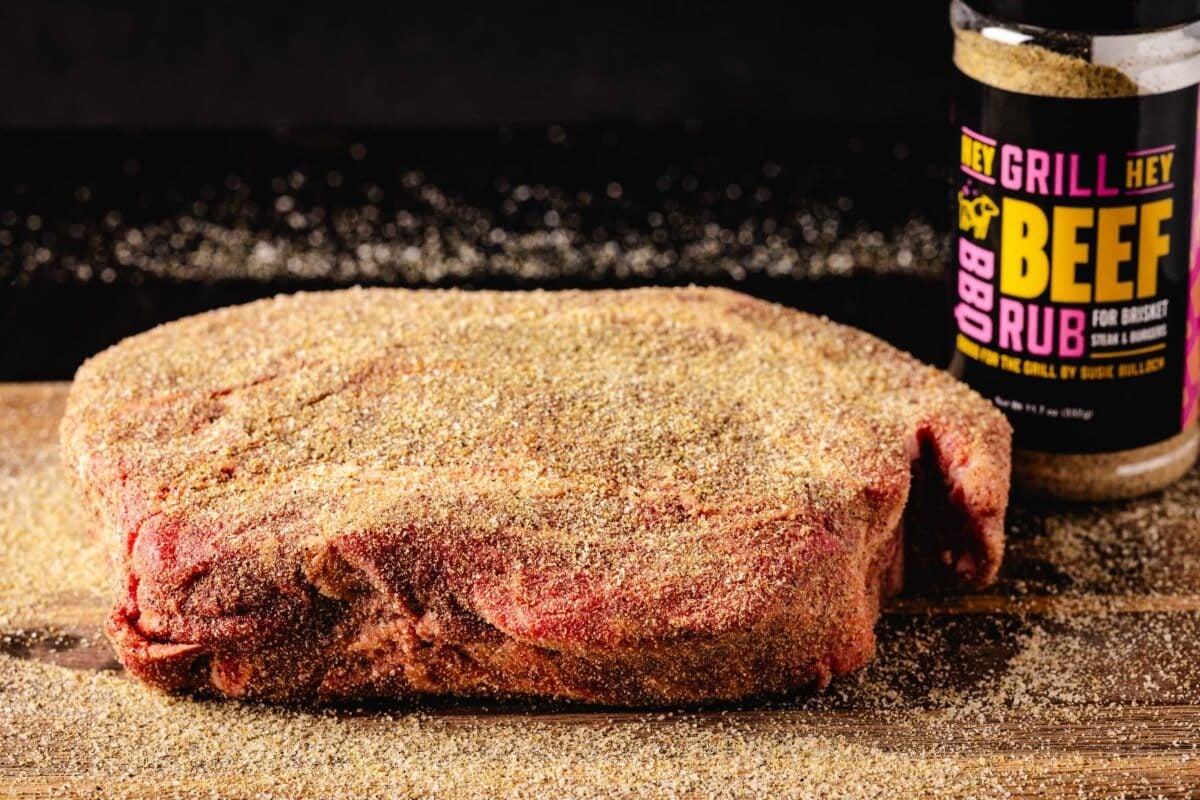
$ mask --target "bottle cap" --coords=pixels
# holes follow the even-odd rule
[[[1009,23],[1025,24],[1048,29],[1096,34],[1110,34],[1133,33],[1174,27],[1200,20],[1200,0],[966,0],[967,6],[985,16]]]

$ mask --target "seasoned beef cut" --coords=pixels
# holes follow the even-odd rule
[[[908,577],[921,583],[981,586],[993,580],[1001,559],[1010,461],[1010,430],[1002,415],[967,387],[862,332],[722,289],[661,288],[619,291],[510,293],[373,289],[284,296],[182,319],[128,339],[90,359],[78,372],[61,430],[66,469],[114,553],[122,589],[106,630],[127,670],[156,687],[242,697],[327,701],[437,694],[550,697],[610,704],[675,704],[784,692],[854,670],[872,657],[879,604]]]

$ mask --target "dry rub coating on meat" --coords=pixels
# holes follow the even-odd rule
[[[686,703],[783,692],[850,671],[872,658],[879,603],[909,578],[977,587],[991,582],[1001,561],[1011,433],[1002,415],[969,388],[862,332],[722,289],[672,288],[585,292],[480,292],[371,289],[284,296],[182,319],[126,340],[89,360],[77,373],[61,431],[66,468],[102,535],[110,539],[123,588],[106,628],[126,669],[154,686],[244,697],[328,701],[435,693],[544,696],[610,704]]]

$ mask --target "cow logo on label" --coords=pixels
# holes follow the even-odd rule
[[[975,239],[982,240],[986,238],[991,222],[999,213],[999,207],[989,196],[982,194],[969,198],[964,192],[960,191],[958,195],[959,211],[959,226],[962,231],[970,231]]]

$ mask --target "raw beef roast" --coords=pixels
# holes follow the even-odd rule
[[[78,372],[61,430],[66,467],[102,535],[111,540],[122,589],[106,628],[126,669],[154,686],[242,697],[325,701],[434,694],[555,697],[611,704],[670,704],[783,692],[850,671],[872,658],[879,605],[902,580],[981,586],[993,580],[1001,558],[1010,461],[1010,429],[1001,414],[967,387],[862,332],[728,291],[689,288],[557,293],[359,290],[286,296],[185,318],[124,341],[89,360]]]

